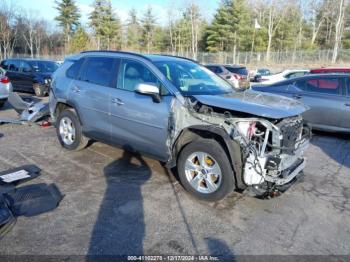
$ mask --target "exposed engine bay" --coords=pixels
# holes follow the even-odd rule
[[[301,116],[296,116],[280,119],[273,119],[258,117],[240,112],[229,111],[218,108],[207,106],[193,98],[189,100],[189,110],[192,116],[210,125],[217,125],[221,128],[224,128],[232,140],[240,144],[242,164],[242,179],[245,185],[249,187],[257,195],[263,195],[269,192],[278,191],[285,191],[284,187],[292,183],[297,176],[301,173],[305,166],[304,152],[308,147],[311,134],[310,128],[304,124]]]

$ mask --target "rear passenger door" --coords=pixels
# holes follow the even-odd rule
[[[316,125],[320,127],[324,126],[339,127],[339,120],[341,112],[340,101],[344,99],[342,95],[342,91],[344,83],[344,78],[340,77],[332,76],[326,76],[324,77],[319,77],[311,78],[306,80],[302,80],[297,84],[303,91],[297,94],[296,98],[302,102],[310,107],[310,110],[304,113],[304,119],[311,124]]]
[[[112,126],[112,142],[121,146],[126,149],[141,152],[155,157],[161,160],[167,160],[169,153],[167,145],[170,107],[172,96],[168,95],[166,89],[163,88],[161,83],[154,73],[144,64],[135,60],[123,59],[119,69],[118,84],[111,92],[111,111],[110,122]],[[158,86],[162,91],[163,95],[159,103],[154,102],[150,96],[140,94],[135,92],[136,87],[141,83],[148,83]]]
[[[18,75],[18,81],[23,89],[27,91],[33,91],[33,85],[34,83],[32,66],[31,68],[30,64],[26,61],[20,61],[20,69]]]
[[[74,105],[77,110],[83,125],[83,132],[90,137],[109,143],[110,142],[111,126],[109,121],[110,105],[110,92],[116,80],[116,73],[120,60],[115,58],[99,56],[95,56],[91,57],[88,57],[81,61],[82,64],[78,78],[72,81],[69,93],[69,99]],[[69,69],[67,73],[69,76]]]

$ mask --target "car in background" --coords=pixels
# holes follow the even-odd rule
[[[0,67],[6,71],[6,75],[10,80],[12,84],[14,91],[34,92],[36,96],[43,96],[48,94],[51,82],[51,77],[53,72],[55,72],[58,67],[57,63],[48,60],[20,59],[6,59],[1,62]]]
[[[297,69],[295,70],[285,70],[279,73],[270,75],[263,76],[261,79],[261,84],[266,85],[274,84],[275,83],[285,80],[303,76],[309,73],[309,70],[300,69],[302,70]]]
[[[350,75],[344,74],[324,74],[314,75],[310,74],[310,75],[281,82],[267,86],[256,86],[252,87],[253,90],[277,94],[295,99],[310,107],[310,110],[304,112],[303,116],[304,120],[310,124],[313,129],[328,131],[350,132]]]
[[[0,67],[0,109],[5,104],[8,98],[9,94],[12,90],[12,86],[10,81],[8,77],[4,74],[7,73],[2,69]]]
[[[315,74],[332,73],[349,73],[350,75],[350,68],[319,68],[317,69],[312,69],[310,70],[310,74]]]
[[[210,64],[206,64],[205,67],[228,81],[237,89],[246,89],[250,87],[250,83],[248,75],[249,75],[247,68],[243,66],[236,65],[232,65]]]
[[[251,82],[261,82],[263,76],[267,76],[271,75],[271,71],[268,69],[259,69],[252,71],[250,74],[250,78]]]

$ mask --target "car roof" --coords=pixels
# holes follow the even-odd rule
[[[106,55],[111,54],[116,55],[120,54],[121,55],[128,55],[145,59],[152,62],[171,61],[190,61],[196,63],[198,63],[196,61],[188,58],[177,56],[158,54],[143,54],[132,52],[119,51],[99,50],[92,50],[90,51],[84,51],[79,54],[68,57],[68,59],[74,60],[79,58],[83,56],[81,55],[88,54],[102,54]]]
[[[349,76],[350,78],[350,72],[349,74],[343,73],[325,73],[321,74],[309,74],[302,76],[293,78],[280,81],[276,83],[271,84],[271,86],[276,85],[278,85],[282,84],[299,80],[314,78],[323,77],[340,77]]]
[[[11,58],[7,59],[4,59],[4,61],[21,61],[36,62],[40,61],[41,62],[54,62],[54,61],[47,59],[40,59],[24,58]]]

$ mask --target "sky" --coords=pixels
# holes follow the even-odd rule
[[[168,18],[168,9],[179,11],[183,9],[189,1],[183,0],[112,0],[112,5],[114,10],[118,15],[123,23],[127,18],[128,13],[131,8],[134,8],[138,11],[139,18],[145,10],[150,6],[152,7],[158,23],[159,25],[163,25],[167,24]],[[55,0],[9,0],[14,2],[16,6],[22,9],[30,10],[39,16],[48,20],[54,22],[54,17],[58,14],[54,7],[55,5]],[[219,0],[192,0],[199,5],[203,14],[207,20],[211,20],[211,19],[219,4]],[[87,26],[88,16],[92,9],[93,0],[75,0],[78,7],[81,12],[83,25]]]

